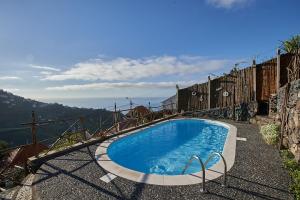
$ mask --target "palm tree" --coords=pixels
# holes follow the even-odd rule
[[[290,39],[282,42],[282,46],[281,49],[287,53],[291,54],[292,56],[292,57],[289,64],[287,68],[288,70],[288,82],[290,82],[296,80],[300,78],[300,35],[295,35],[297,36],[294,36]]]

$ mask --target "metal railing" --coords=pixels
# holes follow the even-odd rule
[[[194,159],[198,160],[201,166],[202,170],[202,188],[199,190],[203,193],[207,192],[206,191],[205,186],[205,166],[201,159],[198,156],[194,155],[190,158],[190,159],[188,163],[186,165],[183,171],[182,172],[183,175],[185,172],[191,164]]]
[[[53,151],[53,149],[57,143],[61,141],[65,136],[66,135],[68,134],[70,130],[80,122],[80,120],[78,120],[76,121],[67,128],[59,137],[55,142],[51,144],[49,148],[46,150],[45,154],[48,154],[52,149]],[[82,132],[85,130],[83,129],[78,132]]]
[[[204,164],[206,168],[206,166],[211,159],[215,156],[220,156],[222,159],[224,166],[224,177],[222,186],[225,187],[226,187],[227,181],[227,165],[226,161],[224,157],[221,153],[217,152],[212,152],[208,158],[205,162]]]
[[[206,166],[209,162],[209,161],[216,156],[220,156],[223,162],[224,166],[224,177],[222,185],[224,187],[228,186],[227,185],[227,165],[226,161],[224,157],[221,153],[217,152],[212,152],[209,156],[207,160],[206,160],[204,164],[203,162],[199,156],[195,155],[194,155],[190,158],[188,162],[185,166],[182,172],[183,175],[185,172],[190,166],[193,160],[198,160],[200,164],[202,171],[202,187],[200,191],[203,193],[205,193],[206,192],[205,183]]]

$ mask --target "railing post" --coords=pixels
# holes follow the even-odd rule
[[[84,117],[80,117],[79,119],[81,127],[81,131],[84,137],[84,140],[87,140],[85,127],[84,124]]]
[[[202,187],[200,191],[203,193],[206,193],[205,182],[205,163],[204,165],[202,161],[198,156],[194,155],[190,158],[190,159],[188,163],[186,165],[182,173],[183,175],[185,172],[191,164],[194,159],[198,160],[200,164],[202,171]]]
[[[210,110],[211,106],[210,104],[211,100],[211,79],[209,75],[208,77],[208,90],[207,88],[208,92],[207,102],[208,100],[207,104],[208,106],[208,110]]]
[[[103,130],[102,129],[102,115],[100,113],[99,126],[99,131]]]
[[[256,62],[254,58],[252,62],[253,74],[253,95],[254,93],[253,100],[256,101],[257,99],[257,93],[256,95],[257,91],[257,86],[256,71]]]
[[[32,137],[32,142],[35,146],[37,144],[36,133],[36,128],[37,124],[36,123],[35,113],[36,112],[32,111],[32,121],[31,125]]]
[[[114,125],[116,125],[117,121],[117,112],[116,108],[117,110],[116,101],[114,104]]]
[[[180,86],[176,85],[176,106],[177,112],[180,112],[179,107],[179,87]]]
[[[221,153],[217,152],[212,152],[206,161],[205,160],[204,167],[205,167],[214,156],[217,155],[220,157],[221,157],[222,160],[224,165],[224,178],[222,186],[225,187],[227,186],[227,165],[226,161],[224,157]]]
[[[277,50],[277,59],[276,74],[276,92],[278,93],[280,86],[280,55],[281,53],[279,47]]]
[[[133,104],[132,100],[130,98],[130,106],[131,118],[132,118],[134,113],[133,112],[132,108]]]

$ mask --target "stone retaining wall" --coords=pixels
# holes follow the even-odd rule
[[[217,118],[232,119],[238,121],[248,121],[253,117],[256,115],[258,106],[257,102],[251,102],[249,103],[243,103],[238,105],[234,107],[218,108],[216,108],[208,110],[203,110],[195,112],[195,115],[197,115],[197,117],[202,117]]]
[[[272,94],[269,99],[269,116],[274,116],[276,115],[278,110],[277,107],[277,94]]]
[[[300,159],[300,79],[291,83],[289,91],[289,99],[287,105],[288,121],[288,125],[287,132],[284,134],[283,145],[291,150],[291,151],[295,156],[296,159],[299,163]],[[277,115],[279,116],[281,112],[281,107],[284,101],[285,90],[286,86],[282,87],[281,87],[278,93],[277,104],[277,108],[278,112]]]

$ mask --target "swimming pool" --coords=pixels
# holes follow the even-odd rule
[[[176,119],[168,120],[114,137],[101,143],[95,152],[95,156],[100,166],[109,172],[127,179],[139,182],[161,185],[181,185],[201,183],[201,168],[198,162],[193,162],[184,175],[181,172],[192,155],[197,155],[205,162],[210,153],[215,152],[222,152],[227,162],[228,170],[233,166],[235,156],[236,128],[232,125],[217,121],[197,119],[196,118],[188,119]],[[207,172],[207,179],[213,179],[221,176],[224,170],[224,166],[219,157],[215,157],[205,166],[211,170]]]
[[[168,121],[141,131],[123,138],[112,143],[108,149],[108,156],[114,161],[120,165],[130,169],[149,174],[172,175],[180,175],[185,165],[192,155],[198,155],[204,162],[212,152],[222,152],[223,148],[228,132],[228,128],[204,120],[188,119],[183,119],[181,120],[176,120]],[[195,173],[201,170],[197,161],[194,161],[191,166],[187,169],[186,173]],[[207,167],[210,167],[218,161],[220,157],[216,157],[208,163]]]

